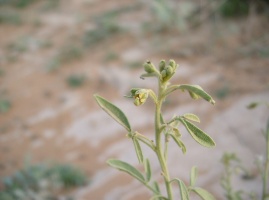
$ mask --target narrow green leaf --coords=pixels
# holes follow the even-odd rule
[[[151,169],[149,159],[145,159],[144,162],[144,166],[146,174],[147,181],[149,182],[151,179],[151,174],[152,176]]]
[[[178,179],[174,179],[170,182],[172,182],[176,181],[178,183],[180,190],[181,200],[189,200],[189,195],[188,190],[186,186],[183,181],[182,181]]]
[[[153,72],[151,73],[142,74],[140,77],[142,79],[144,79],[150,77],[160,77],[160,74],[157,72]]]
[[[200,123],[200,120],[198,116],[194,114],[190,113],[187,113],[182,116],[185,118],[185,119]]]
[[[169,199],[161,195],[156,195],[152,197],[151,196],[150,200],[169,200]]]
[[[155,180],[153,183],[153,186],[152,186],[156,192],[157,191],[159,193],[160,193],[160,189],[158,184]]]
[[[180,119],[180,120],[188,131],[195,141],[204,146],[209,148],[210,147],[214,147],[215,145],[215,143],[212,138],[200,129],[193,124],[188,121],[181,118]]]
[[[131,130],[131,128],[128,120],[124,113],[117,107],[105,99],[98,95],[94,95],[95,98],[100,107],[106,112],[115,120],[130,132]]]
[[[145,183],[145,180],[143,176],[140,171],[139,171],[135,168],[129,164],[125,162],[118,160],[113,159],[109,159],[107,162],[110,166],[115,168],[121,171],[123,171],[127,173],[132,176],[138,180],[143,183]]]
[[[135,149],[139,162],[139,163],[143,163],[143,159],[144,161],[143,156],[143,155],[140,144],[139,143],[138,139],[134,136],[133,139],[133,141]]]
[[[196,85],[181,85],[177,88],[182,90],[184,90],[182,91],[187,90],[189,92],[192,98],[197,99],[199,97],[203,98],[204,99],[214,105],[215,103],[215,102],[211,96],[203,90],[200,86]]]
[[[186,152],[186,148],[184,144],[178,137],[173,134],[170,134],[173,139],[176,143],[181,149],[184,155]]]
[[[196,193],[196,194],[200,196],[203,200],[215,200],[215,198],[212,194],[205,190],[201,188],[197,187],[193,188],[190,190]]]
[[[195,167],[194,165],[191,170],[191,175],[190,184],[193,188],[195,184],[197,179],[198,174],[197,169],[196,165]]]

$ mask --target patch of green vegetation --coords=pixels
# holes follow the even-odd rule
[[[22,36],[20,37],[14,41],[10,43],[7,47],[7,49],[11,52],[21,53],[27,51],[29,47],[29,43],[31,38],[28,36]]]
[[[161,33],[169,31],[182,30],[186,30],[187,26],[187,22],[195,7],[195,3],[193,3],[188,1],[184,1],[180,3],[180,6],[176,6],[176,5],[169,1],[161,0],[153,0],[151,6],[151,15],[152,19],[150,21],[142,23],[142,29],[146,31]]]
[[[82,57],[83,52],[81,48],[75,45],[66,45],[68,46],[64,46],[61,50],[58,55],[59,59],[62,62],[60,63],[65,63],[71,61],[76,60]]]
[[[21,17],[18,12],[11,10],[1,9],[0,12],[0,24],[9,24],[18,25],[22,24],[22,20]]]
[[[228,94],[229,96],[230,88],[226,85],[220,88],[215,91],[215,96],[219,99],[223,99],[227,97]]]
[[[82,40],[84,46],[89,47],[96,44],[101,41],[114,35],[123,31],[123,28],[119,25],[117,21],[117,17],[121,14],[137,9],[141,7],[141,4],[134,4],[132,5],[118,8],[94,17],[94,20],[96,28],[92,30],[89,30],[85,32],[83,37]]]
[[[153,5],[152,10],[156,18],[158,18],[158,21],[163,24],[167,24],[167,25],[172,23],[175,13],[171,6],[169,5],[167,1],[163,0],[155,0],[154,2],[153,0]]]
[[[0,113],[5,113],[9,111],[11,107],[11,104],[9,100],[5,99],[0,99]]]
[[[125,6],[120,6],[115,9],[111,10],[107,12],[103,13],[100,15],[96,17],[94,17],[98,20],[99,19],[103,19],[114,18],[120,15],[121,14],[122,14],[136,10],[142,7],[141,3],[136,3],[136,4]]]
[[[219,11],[222,16],[227,18],[234,17],[246,16],[248,14],[249,10],[249,3],[247,1],[239,0],[227,0],[219,7]]]
[[[135,62],[130,62],[126,65],[130,68],[133,69],[139,68],[142,68],[143,64],[143,62],[141,61],[133,61]]]
[[[73,74],[75,75],[71,75],[67,78],[67,82],[70,87],[74,87],[73,88],[82,86],[85,82],[86,78],[84,75],[80,75],[76,74],[77,75]]]
[[[35,50],[38,49],[50,47],[52,44],[50,41],[46,40],[42,40],[28,36],[24,36],[20,37],[16,40],[7,45],[7,50],[10,52],[17,53],[21,53],[27,51],[28,51],[33,45]]]
[[[31,37],[27,35],[26,35],[18,37],[15,41],[13,41],[6,46],[7,52],[6,59],[11,62],[17,61],[18,57],[19,59],[20,54],[24,53],[30,50],[37,50],[50,47],[53,44],[49,41]]]
[[[265,47],[260,49],[259,49],[258,53],[260,57],[267,58],[269,57],[269,47]]]
[[[55,71],[56,70],[60,67],[60,63],[59,58],[55,57],[54,58],[50,60],[47,62],[45,67],[46,71],[51,72]]]
[[[4,75],[5,73],[3,69],[0,69],[0,77]]]
[[[40,164],[36,165],[28,166],[23,169],[18,171],[12,175],[4,178],[2,182],[4,189],[0,193],[0,199],[11,200],[18,200],[16,199],[24,200],[28,200],[33,198],[43,200],[53,199],[57,199],[57,194],[61,189],[80,186],[86,184],[87,180],[85,175],[82,171],[75,167],[68,165],[63,164],[59,165],[51,166]]]
[[[96,24],[97,28],[95,29],[86,31],[82,39],[83,44],[85,47],[89,47],[113,35],[122,31],[122,30],[119,25],[115,23],[112,19],[106,19],[106,20],[99,22]]]
[[[117,53],[115,52],[110,51],[108,52],[107,52],[104,58],[104,61],[107,62],[117,60],[119,57]]]
[[[62,183],[64,187],[72,187],[84,185],[86,182],[86,178],[84,173],[80,170],[79,169],[69,165],[57,165],[53,167],[52,167],[50,171],[50,174],[54,174],[58,175],[59,181],[60,182]]]
[[[61,49],[58,54],[57,54],[47,63],[46,64],[46,70],[50,72],[53,71],[57,70],[59,67],[68,62],[75,61],[73,60],[77,60],[83,56],[83,49],[77,45],[67,45],[62,48]]]
[[[55,9],[59,7],[60,3],[60,1],[58,0],[46,0],[48,1],[44,1],[44,6],[43,4],[41,10],[43,11],[47,11]]]
[[[35,0],[0,0],[0,6],[13,6],[19,8],[24,8],[37,1]]]

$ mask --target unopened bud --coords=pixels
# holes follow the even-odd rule
[[[165,68],[165,64],[166,66],[165,60],[161,60],[159,64],[159,71],[162,72]]]
[[[151,73],[155,71],[156,70],[154,65],[149,61],[147,61],[144,65],[144,69],[147,73]]]
[[[169,67],[170,65],[173,69],[174,71],[176,68],[176,62],[174,60],[170,59],[169,62]]]
[[[172,67],[170,66],[169,65],[166,69],[166,73],[168,77],[169,76],[172,75],[174,71]]]
[[[162,70],[161,73],[162,78],[165,78],[167,74],[166,75],[166,70]]]

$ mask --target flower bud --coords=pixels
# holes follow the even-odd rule
[[[167,76],[166,71],[167,70],[162,70],[161,73],[162,78],[165,78]]]
[[[149,61],[147,61],[144,65],[144,69],[147,73],[151,73],[155,71],[156,70],[154,65]]]
[[[146,101],[148,97],[149,93],[149,91],[145,89],[140,89],[136,91],[134,97],[135,101],[134,99],[134,103],[136,106],[143,105]]]
[[[174,71],[172,67],[171,66],[167,66],[169,67],[166,67],[166,72],[167,76],[171,76],[172,75]]]
[[[166,66],[165,60],[161,60],[159,64],[159,71],[162,72],[165,68],[165,64]]]
[[[176,68],[176,62],[174,60],[170,59],[169,62],[169,67],[170,65],[173,69],[174,71]]]

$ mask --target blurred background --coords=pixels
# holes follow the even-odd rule
[[[269,102],[269,0],[154,0],[150,1],[136,0],[19,0],[0,0],[0,196],[0,200],[45,200],[49,199],[78,200],[120,200],[149,199],[151,194],[141,185],[127,175],[107,166],[106,161],[109,158],[121,159],[139,167],[131,141],[127,139],[124,129],[107,116],[97,105],[92,95],[98,93],[111,101],[124,111],[134,129],[153,139],[153,106],[151,101],[140,107],[135,107],[132,101],[123,97],[133,87],[157,87],[153,79],[142,80],[138,78],[143,72],[143,63],[150,59],[156,66],[161,59],[173,59],[180,65],[177,74],[171,82],[180,84],[185,83],[201,85],[216,101],[215,107],[202,100],[194,101],[186,94],[178,92],[168,98],[163,108],[165,119],[169,120],[175,114],[179,115],[189,112],[197,114],[202,121],[199,126],[204,130],[218,143],[215,149],[207,149],[196,144],[189,135],[184,132],[182,137],[187,147],[187,152],[184,156],[176,145],[171,143],[168,162],[172,177],[179,177],[188,184],[191,166],[197,165],[199,172],[198,185],[208,190],[215,195],[217,199],[226,199],[221,183],[224,167],[221,162],[222,155],[226,152],[235,152],[251,173],[250,178],[245,178],[240,174],[232,180],[236,190],[254,191],[260,197],[262,183],[255,162],[256,157],[262,158],[265,154],[265,141],[261,131],[265,129],[269,110],[262,106],[250,111],[245,107],[254,101]],[[143,147],[145,154],[152,162],[152,170],[157,180],[162,182],[156,158],[147,147]]]

